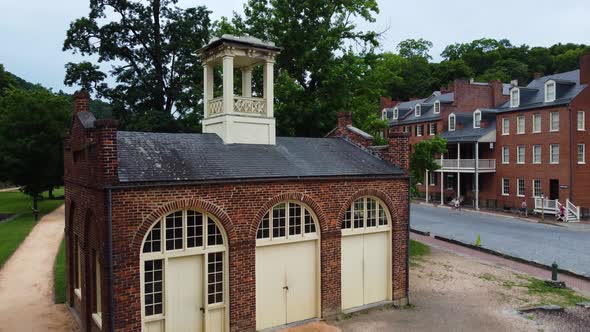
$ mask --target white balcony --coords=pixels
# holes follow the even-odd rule
[[[233,113],[242,114],[261,116],[266,115],[266,101],[264,98],[248,97],[235,96],[233,99]],[[219,97],[208,101],[208,116],[212,116],[224,113],[223,112],[223,98]]]
[[[448,172],[471,173],[475,173],[476,165],[476,159],[436,159],[437,163],[442,167],[436,172]],[[478,159],[478,173],[491,173],[496,171],[496,159]]]

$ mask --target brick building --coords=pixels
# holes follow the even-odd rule
[[[409,180],[406,172],[408,161],[408,136],[393,133],[388,146],[373,146],[371,136],[352,126],[349,113],[340,113],[337,128],[324,138],[275,137],[272,96],[273,59],[279,48],[256,39],[225,36],[213,41],[200,52],[204,61],[205,115],[202,134],[143,133],[118,131],[116,121],[95,119],[89,111],[87,93],[77,92],[71,131],[65,143],[67,301],[80,318],[83,331],[254,331],[321,317],[329,317],[370,304],[391,303],[404,304],[408,297]],[[252,67],[264,66],[263,93],[257,94],[250,85]],[[220,64],[223,68],[223,95],[217,98],[213,92],[213,69]],[[233,73],[237,67],[242,73],[242,96],[234,96]]]
[[[509,85],[493,82],[486,84],[461,81],[456,81],[447,92],[435,92],[429,98],[399,103],[384,100],[382,110],[383,117],[389,119],[390,130],[412,132],[411,145],[438,133],[448,140],[448,153],[440,157],[441,168],[434,174],[429,174],[419,188],[427,200],[448,202],[451,198],[460,197],[468,205],[508,209],[519,208],[524,200],[530,210],[544,210],[554,214],[561,204],[565,207],[571,222],[590,215],[590,168],[586,162],[587,154],[586,148],[590,143],[590,136],[586,131],[589,125],[587,114],[590,110],[590,53],[580,57],[580,69],[546,76],[538,75],[526,86],[519,86],[515,80]],[[450,110],[448,100],[463,106]],[[457,86],[468,87],[462,95],[457,93]],[[484,93],[487,86],[489,93]]]

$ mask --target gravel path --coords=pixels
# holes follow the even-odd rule
[[[65,305],[57,305],[53,303],[53,264],[61,241],[63,237],[64,223],[64,207],[62,206],[41,219],[17,250],[0,271],[0,331],[77,331],[77,326]]]

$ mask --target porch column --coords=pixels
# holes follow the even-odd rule
[[[443,181],[444,177],[444,173],[441,169],[440,175],[441,175],[440,187],[441,185],[441,194],[440,192],[441,198],[441,205],[444,205],[444,188]],[[443,168],[444,156],[444,154],[441,154],[441,168]]]
[[[478,171],[479,167],[479,155],[478,151],[479,145],[477,141],[475,144],[475,209],[479,211],[479,175]]]
[[[203,99],[204,113],[204,117],[208,117],[208,101],[214,98],[213,92],[214,80],[214,67],[209,64],[203,64],[203,76],[204,84]]]
[[[263,95],[265,99],[266,105],[266,116],[270,118],[274,117],[274,93],[273,89],[274,75],[274,61],[269,59],[265,61],[263,69]]]
[[[457,153],[457,170],[458,168],[457,175],[457,195],[456,199],[459,200],[460,198],[460,174],[461,174],[459,170],[460,168],[460,158],[461,160],[460,153],[460,143],[457,143],[458,152]]]
[[[251,97],[252,95],[252,74],[253,68],[251,67],[246,67],[241,69],[242,77],[242,96],[245,97]]]
[[[426,193],[425,200],[427,204],[429,201],[429,172],[430,171],[426,170],[425,175],[425,184],[426,188],[425,193]]]
[[[234,105],[234,72],[233,74],[234,66],[234,60],[233,56],[227,55],[223,57],[222,67],[223,71],[223,113],[228,114],[233,113]]]

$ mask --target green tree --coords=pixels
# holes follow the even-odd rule
[[[79,63],[67,63],[64,83],[68,85],[78,84],[84,88],[94,91],[111,102],[115,115],[122,121],[122,126],[130,129],[172,131],[197,130],[198,121],[188,128],[179,127],[180,121],[175,121],[194,113],[202,114],[202,87],[198,84],[202,79],[201,61],[195,52],[209,41],[211,23],[209,17],[210,12],[203,6],[181,9],[176,6],[178,0],[126,1],[100,0],[90,0],[90,11],[87,17],[80,18],[71,23],[62,49],[97,58],[102,67],[87,61]],[[111,65],[110,75],[115,78],[116,82],[112,87],[104,82],[106,74],[99,69],[107,64]]]
[[[413,146],[413,150],[410,156],[410,171],[412,178],[412,184],[414,187],[416,183],[423,182],[426,171],[433,172],[440,168],[439,164],[436,163],[435,156],[447,152],[447,140],[437,135],[432,139],[421,141]]]
[[[371,31],[359,31],[355,23],[364,21],[373,22],[378,10],[377,2],[373,0],[305,0],[300,1],[278,0],[250,0],[244,7],[244,16],[236,15],[231,19],[222,19],[217,25],[217,34],[230,33],[240,35],[246,34],[273,41],[283,49],[277,58],[276,67],[278,71],[275,87],[277,130],[280,135],[319,136],[333,128],[336,118],[336,111],[344,109],[355,112],[351,89],[358,86],[357,82],[361,81],[366,73],[362,62],[368,60],[362,55],[356,58],[350,54],[349,47],[353,45],[359,47],[364,51],[377,45],[378,33]],[[346,76],[354,82],[347,82],[339,76],[347,64],[351,65],[351,73]],[[379,103],[376,97],[374,106]]]
[[[0,97],[4,95],[7,90],[13,85],[13,81],[8,72],[5,71],[4,67],[1,63],[0,66]]]
[[[428,54],[433,45],[430,41],[421,38],[419,39],[408,39],[401,42],[397,45],[397,49],[400,56],[410,59],[413,58],[418,57],[429,60],[433,58]]]
[[[21,187],[22,191],[33,198],[33,211],[37,218],[37,201],[42,192],[51,189],[63,181],[63,146],[62,142],[70,123],[70,103],[65,96],[56,96],[45,90],[26,91],[13,89],[0,99],[0,181],[7,181]]]

